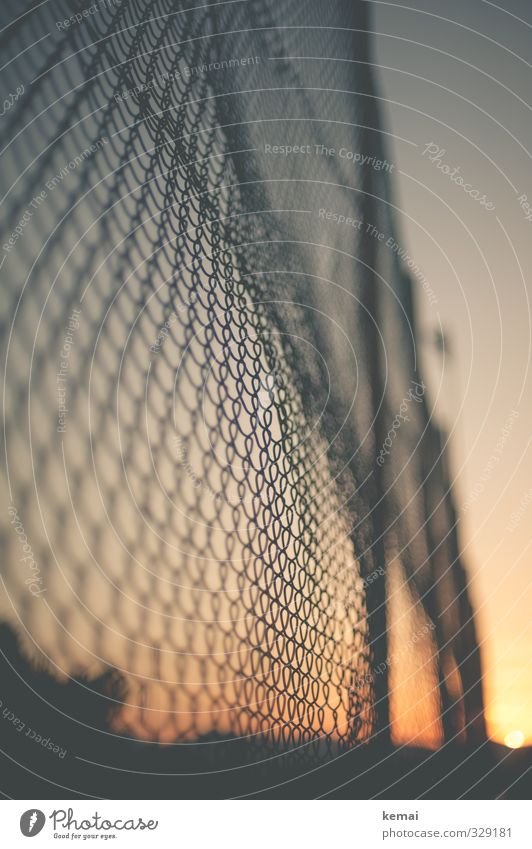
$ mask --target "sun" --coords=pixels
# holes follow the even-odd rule
[[[504,741],[505,745],[509,748],[514,749],[520,748],[523,744],[525,740],[525,736],[521,730],[512,730],[505,736]]]

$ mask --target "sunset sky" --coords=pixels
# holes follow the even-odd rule
[[[532,204],[531,153],[529,149],[532,128],[530,43],[532,35],[532,9],[525,0],[507,0],[504,10],[487,0],[451,1],[443,6],[435,0],[412,0],[407,4],[374,1],[375,63],[379,68],[384,124],[388,129],[389,159],[396,164],[394,185],[401,239],[429,279],[439,303],[430,305],[421,288],[416,292],[421,333],[420,352],[429,383],[435,418],[450,430],[450,449],[462,543],[471,581],[483,654],[488,732],[499,743],[512,730],[522,730],[526,742],[532,745],[532,653],[530,573],[532,558],[530,527],[532,522],[530,340],[530,275],[532,264],[532,222],[525,204]],[[449,346],[442,356],[432,342],[441,323]],[[471,193],[451,177],[461,174]]]

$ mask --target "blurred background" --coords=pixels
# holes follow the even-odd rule
[[[512,0],[502,5],[482,0],[465,4],[452,0],[443,7],[434,1],[407,3],[374,2],[375,51],[392,160],[397,163],[394,186],[403,236],[410,254],[429,277],[438,299],[437,312],[418,294],[423,365],[429,381],[432,410],[449,434],[451,464],[463,551],[467,560],[483,657],[485,705],[489,736],[501,744],[510,733],[512,741],[532,742],[531,548],[531,476],[530,285],[532,262],[532,224],[518,198],[532,196],[530,134],[532,119],[530,99],[532,24],[529,3]],[[448,166],[495,206],[488,211],[437,166]]]

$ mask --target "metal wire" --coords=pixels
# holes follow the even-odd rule
[[[4,246],[21,220],[20,234],[5,255],[2,301],[6,365],[5,591],[0,610],[55,679],[116,669],[125,686],[110,727],[118,735],[165,743],[242,738],[254,756],[291,749],[305,762],[324,759],[378,734],[435,746],[466,720],[464,661],[474,690],[475,638],[456,541],[440,436],[431,423],[426,396],[410,397],[409,416],[383,466],[374,462],[404,398],[419,378],[410,281],[396,254],[370,231],[396,236],[388,172],[376,165],[386,154],[369,60],[366,3],[331,3],[324,26],[322,4],[235,2],[181,8],[168,1],[110,2],[65,27],[80,6],[42,4],[5,30],[6,85],[29,80],[3,138]],[[15,506],[38,565],[43,594],[31,594],[6,508]],[[461,696],[451,696],[442,669],[452,661]],[[3,12],[6,23],[20,14],[18,5],[8,1]],[[374,157],[373,166],[354,165],[355,152]],[[309,148],[289,155],[271,150],[276,146]],[[468,717],[480,716],[475,690]],[[362,222],[360,227],[338,223],[339,215]]]

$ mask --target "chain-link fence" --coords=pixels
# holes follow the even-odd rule
[[[64,699],[59,710],[105,746],[91,759],[89,742],[76,755],[108,765],[116,740],[167,742],[174,771],[196,772],[274,759],[287,752],[301,772],[375,738],[432,746],[482,732],[478,655],[442,450],[419,369],[410,280],[400,261],[389,162],[370,62],[366,3],[350,2],[278,4],[239,0],[186,8],[168,0],[35,5],[27,13],[10,0],[3,7],[4,89],[25,88],[2,119],[2,314],[4,345],[5,450],[2,617],[20,636],[30,669],[44,664],[50,687],[83,687],[90,699],[109,668],[120,686],[101,688],[102,720],[92,722],[79,698]],[[149,771],[148,747],[135,755],[135,771]]]

